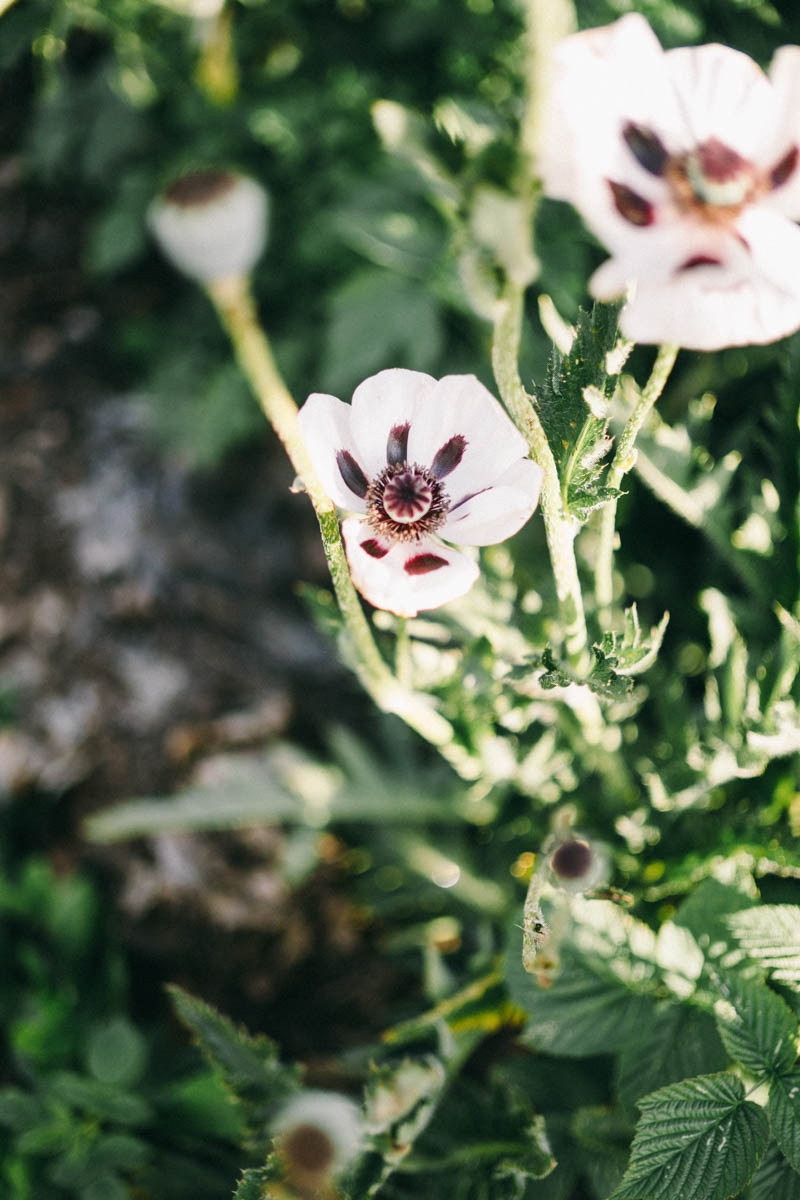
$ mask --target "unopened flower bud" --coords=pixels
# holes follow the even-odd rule
[[[251,178],[227,171],[200,170],[179,177],[151,204],[148,214],[148,224],[163,252],[175,267],[191,278],[204,284],[223,278],[249,274],[263,250],[267,231],[268,201],[264,189]]]
[[[604,848],[577,836],[572,836],[559,844],[550,856],[549,865],[555,882],[565,890],[576,893],[591,890],[606,881],[608,870],[608,857]]]
[[[337,1175],[355,1156],[361,1144],[362,1126],[359,1110],[353,1102],[339,1094],[320,1091],[307,1091],[299,1094],[289,1101],[274,1122],[272,1130],[288,1181],[301,1193],[313,1193]]]

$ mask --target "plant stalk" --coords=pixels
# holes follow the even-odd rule
[[[584,671],[588,665],[588,641],[582,595],[574,548],[577,525],[564,509],[556,463],[535,405],[535,398],[526,392],[519,375],[518,360],[522,329],[523,289],[509,280],[502,298],[498,301],[492,348],[492,365],[500,395],[512,418],[529,443],[533,460],[543,469],[543,477],[540,501],[559,605],[565,633],[565,649],[570,662],[577,670]]]
[[[412,728],[439,749],[461,774],[470,778],[474,776],[474,765],[453,741],[453,727],[435,708],[429,698],[408,689],[392,673],[379,651],[352,581],[341,537],[337,512],[316,474],[301,436],[297,419],[298,409],[277,368],[268,339],[259,322],[248,279],[238,276],[209,282],[207,292],[231,341],[238,361],[264,413],[280,440],[314,508],[333,585],[349,645],[351,664],[361,684],[380,708],[399,716]]]
[[[661,395],[674,365],[678,352],[677,346],[667,344],[660,347],[650,375],[619,438],[607,479],[607,486],[618,489],[625,474],[635,466],[635,441],[649,413]],[[610,624],[613,599],[613,561],[617,500],[612,500],[603,507],[600,518],[599,541],[595,574],[595,593],[599,619],[602,625]]]

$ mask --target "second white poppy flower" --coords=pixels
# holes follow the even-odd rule
[[[517,532],[535,510],[543,471],[527,457],[529,447],[495,398],[473,375],[447,376],[438,381],[425,373],[391,368],[365,380],[355,391],[350,406],[332,395],[311,394],[299,413],[301,431],[316,472],[336,505],[354,514],[343,521],[342,530],[353,582],[372,605],[406,617],[440,606],[468,591],[479,574],[475,560],[449,545],[480,546],[501,542]]]
[[[572,202],[612,256],[593,275],[589,289],[601,301],[616,298],[635,285],[621,318],[621,330],[634,341],[671,343],[702,350],[777,340],[800,327],[800,165],[800,48],[788,45],[777,52],[767,77],[747,55],[717,44],[664,51],[644,17],[632,12],[607,27],[587,30],[567,38],[556,50],[540,166],[545,188],[551,196]]]

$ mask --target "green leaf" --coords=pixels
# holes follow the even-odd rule
[[[623,1181],[609,1200],[717,1200],[724,1200],[739,1193],[748,1182],[763,1154],[769,1139],[769,1128],[764,1110],[746,1099],[742,1081],[726,1074],[699,1077],[663,1088],[638,1102],[642,1115],[636,1129],[629,1166]]]
[[[266,1190],[268,1184],[275,1181],[277,1176],[273,1167],[269,1165],[261,1168],[253,1168],[243,1171],[232,1200],[267,1200],[268,1194]]]
[[[0,1126],[5,1126],[18,1132],[34,1128],[44,1120],[48,1120],[46,1110],[37,1098],[19,1089],[9,1087],[0,1091]]]
[[[620,493],[601,485],[600,479],[605,468],[602,461],[612,446],[607,433],[608,421],[596,403],[589,400],[600,391],[602,398],[613,390],[614,380],[607,372],[606,357],[616,344],[619,305],[595,305],[591,312],[580,310],[572,347],[565,357],[555,348],[550,361],[545,381],[538,393],[537,406],[557,465],[563,498],[568,509],[580,520],[585,520],[593,509],[615,498]]]
[[[278,822],[316,828],[338,820],[370,820],[407,824],[414,821],[460,822],[456,791],[437,780],[426,790],[418,772],[396,770],[389,776],[378,758],[366,752],[363,742],[338,730],[332,735],[334,756],[342,766],[320,763],[293,747],[278,745],[265,754],[224,754],[214,758],[216,784],[192,786],[169,797],[132,800],[97,813],[86,822],[86,833],[93,841],[113,841],[142,834],[231,829],[264,822]]]
[[[436,364],[442,349],[443,337],[439,306],[430,293],[421,283],[384,270],[371,269],[355,275],[334,295],[328,330],[327,346],[321,369],[322,385],[336,394],[347,394],[360,381],[391,362],[400,361],[412,369],[429,370]]]
[[[604,634],[598,648],[610,666],[620,675],[637,675],[647,670],[654,662],[661,646],[669,619],[669,613],[665,613],[658,625],[651,628],[649,635],[643,635],[639,622],[637,608],[634,603],[624,614],[625,622],[622,633],[608,632]]]
[[[622,1103],[631,1106],[642,1096],[669,1084],[694,1076],[724,1070],[727,1059],[713,1020],[708,1014],[687,1005],[670,1004],[667,1008],[659,1011],[652,1022],[635,1035],[635,1039],[621,1051],[617,1071],[617,1091]]]
[[[641,1030],[652,1023],[656,1001],[673,975],[682,995],[694,984],[677,963],[666,976],[660,964],[666,948],[649,927],[609,901],[574,897],[568,905],[572,923],[561,947],[562,961],[550,987],[542,989],[522,967],[522,931],[515,925],[509,930],[506,960],[506,979],[512,1001],[531,1015],[523,1037],[538,1049],[569,1057],[613,1053],[634,1040]],[[562,921],[565,915],[557,910],[544,913],[549,926]]]
[[[140,1079],[145,1066],[147,1051],[145,1039],[125,1017],[118,1016],[92,1032],[87,1049],[87,1064],[94,1077],[103,1083],[130,1086]]]
[[[675,915],[675,923],[689,930],[708,961],[718,959],[723,955],[728,955],[735,941],[728,918],[734,914],[753,907],[757,901],[740,888],[724,884],[713,878],[707,878],[694,887]],[[752,886],[752,879],[747,875],[747,882]]]
[[[47,1094],[70,1107],[98,1118],[132,1126],[144,1124],[153,1117],[150,1105],[139,1096],[121,1091],[115,1087],[75,1073],[64,1071],[47,1078]]]
[[[786,904],[764,905],[735,914],[729,918],[729,924],[742,947],[751,958],[759,962],[775,979],[796,987],[800,984],[800,906]]]
[[[91,1150],[90,1159],[93,1168],[102,1168],[109,1171],[132,1171],[142,1166],[150,1158],[150,1148],[145,1142],[125,1134],[109,1134],[98,1138]]]
[[[275,1043],[263,1036],[252,1037],[244,1028],[236,1026],[209,1005],[173,984],[167,988],[177,1015],[191,1031],[195,1040],[209,1060],[220,1072],[228,1086],[238,1097],[255,1102],[269,1110],[283,1103],[299,1086],[299,1070],[295,1067],[287,1067],[280,1064]]]
[[[613,658],[608,658],[596,644],[592,649],[593,659],[593,665],[586,681],[592,692],[610,700],[623,700],[630,694],[634,683],[628,678],[617,673],[614,668],[615,664]]]
[[[130,1200],[130,1189],[111,1173],[102,1172],[82,1186],[78,1192],[79,1200]]]
[[[568,686],[574,683],[587,685],[593,692],[608,699],[622,699],[628,696],[633,686],[632,681],[616,673],[611,662],[597,645],[593,647],[593,663],[589,674],[583,678],[576,675],[567,664],[558,662],[555,658],[550,646],[546,646],[540,656],[531,656],[525,663],[514,668],[510,677],[517,679],[525,679],[534,670],[541,669],[542,673],[538,679],[539,686],[545,690]]]
[[[800,1177],[775,1146],[771,1146],[760,1163],[752,1180],[746,1200],[796,1200],[800,1193]]]
[[[800,1068],[777,1076],[771,1081],[768,1105],[768,1112],[774,1138],[783,1153],[796,1171],[800,1171]]]
[[[727,974],[715,976],[715,984],[722,999],[715,1004],[715,1012],[718,1030],[728,1055],[754,1075],[779,1074],[789,1070],[796,1058],[797,1019],[786,1003],[761,980]]]
[[[582,1151],[584,1166],[596,1195],[604,1200],[620,1182],[624,1174],[633,1130],[632,1123],[628,1116],[618,1110],[604,1106],[584,1106],[576,1111],[570,1123],[570,1131],[577,1145]]]
[[[538,1050],[568,1057],[612,1053],[627,1044],[642,1026],[651,1022],[654,1003],[652,997],[630,989],[610,971],[590,965],[579,957],[571,947],[565,945],[561,967],[551,987],[542,988],[527,974],[518,975],[510,989],[513,1000],[531,1015],[523,1035],[524,1041]]]

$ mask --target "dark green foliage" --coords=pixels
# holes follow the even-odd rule
[[[656,1009],[653,1019],[633,1034],[621,1051],[618,1060],[617,1088],[620,1100],[626,1106],[632,1108],[641,1097],[665,1085],[698,1075],[714,1073],[723,1069],[728,1060],[711,1015],[685,1005],[668,1003]]]
[[[47,1195],[54,1200],[128,1200],[135,1185],[138,1195],[166,1200],[217,1200],[236,1165],[235,1146],[244,1132],[218,1077],[195,1063],[179,1063],[179,1053],[166,1071],[152,1058],[152,1031],[135,1025],[126,1010],[127,990],[123,960],[110,941],[98,893],[86,875],[73,874],[59,880],[43,860],[32,859],[0,879],[0,951],[4,965],[0,981],[0,1006],[10,1055],[0,1090],[0,1191],[16,1198]]]
[[[763,1109],[747,1100],[742,1082],[729,1075],[710,1075],[688,1080],[664,1088],[638,1103],[642,1113],[633,1142],[631,1161],[623,1181],[610,1200],[673,1200],[677,1192],[686,1200],[723,1200],[736,1195],[751,1178],[768,1142],[769,1128]]]
[[[794,1170],[776,1147],[771,1147],[766,1153],[753,1177],[750,1188],[746,1195],[748,1200],[794,1200],[800,1191],[800,1176]]]
[[[195,1041],[223,1081],[235,1101],[239,1103],[243,1120],[253,1139],[262,1142],[270,1119],[280,1107],[299,1088],[299,1069],[280,1065],[275,1044],[263,1036],[254,1037],[234,1025],[210,1006],[175,985],[170,985],[169,992],[175,1011],[191,1032]]]
[[[724,1002],[716,1008],[718,1031],[729,1057],[740,1063],[746,1071],[756,1076],[784,1076],[796,1059],[797,1018],[783,1000],[759,979],[726,975],[715,977],[716,987]]]

